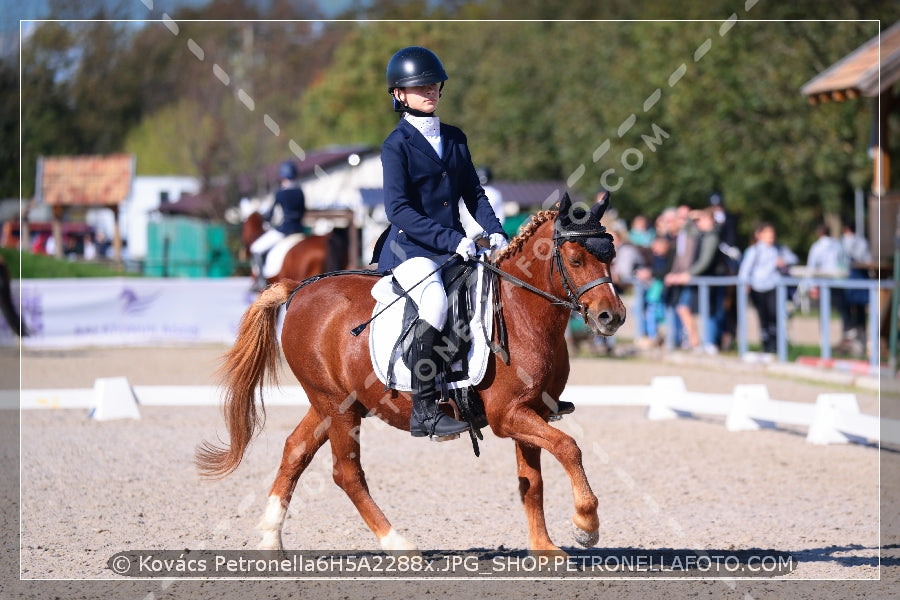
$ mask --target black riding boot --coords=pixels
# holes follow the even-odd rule
[[[438,396],[435,377],[440,361],[432,349],[441,333],[425,321],[420,319],[416,326],[411,357],[411,365],[412,409],[410,423],[410,432],[413,437],[429,437],[435,440],[451,436],[455,437],[460,433],[469,429],[469,425],[445,414],[438,406]]]
[[[265,262],[265,254],[252,254],[252,262],[254,269],[254,280],[251,289],[253,291],[259,292],[263,290],[267,287],[267,281],[263,273]]]

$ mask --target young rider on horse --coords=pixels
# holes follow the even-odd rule
[[[263,217],[272,226],[250,246],[250,251],[253,257],[253,266],[256,277],[253,290],[260,291],[266,287],[266,278],[263,274],[266,254],[280,241],[289,235],[304,232],[302,220],[305,212],[305,197],[300,187],[296,184],[297,170],[293,162],[285,161],[279,167],[279,175],[281,179],[281,187],[275,195],[274,203],[271,208]]]
[[[477,255],[476,244],[466,236],[460,219],[458,198],[462,197],[469,211],[487,234],[492,248],[498,250],[508,245],[506,236],[479,181],[464,134],[460,129],[440,122],[435,113],[447,75],[438,57],[428,49],[414,46],[401,49],[389,61],[386,72],[387,85],[395,111],[401,113],[399,124],[382,145],[385,210],[391,225],[376,249],[375,257],[382,272],[392,271],[394,279],[417,304],[418,314],[410,368],[413,403],[410,430],[414,437],[446,438],[467,430],[469,426],[443,413],[439,408],[434,376],[440,363],[434,349],[447,318],[448,301],[438,268],[455,254],[466,261]]]

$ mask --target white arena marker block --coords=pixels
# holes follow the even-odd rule
[[[758,415],[762,406],[769,401],[767,387],[762,384],[742,384],[735,386],[733,397],[732,408],[726,418],[726,430],[731,431],[759,430],[761,426],[761,422],[750,415]]]
[[[828,394],[821,394],[817,397],[814,421],[809,428],[806,441],[813,444],[824,445],[832,443],[844,444],[852,441],[849,436],[840,431],[840,419],[841,413],[850,414],[859,414],[859,407],[855,395],[847,393],[830,393]]]
[[[672,401],[682,396],[686,393],[686,389],[684,381],[680,376],[657,376],[652,379],[651,384],[651,393],[653,397],[648,406],[646,417],[651,420],[664,420],[675,419],[678,415],[676,411],[670,407]]]
[[[900,445],[900,420],[885,418],[881,418],[880,423],[881,429],[880,433],[882,442],[889,444],[896,444]]]
[[[136,397],[126,377],[115,377],[111,378],[99,378],[95,380],[94,389],[94,402],[88,417],[97,421],[128,418],[135,419],[140,418]]]

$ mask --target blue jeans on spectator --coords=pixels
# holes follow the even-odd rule
[[[709,290],[709,314],[704,327],[704,332],[703,336],[705,345],[719,346],[721,341],[721,336],[724,329],[726,315],[724,302],[726,289],[724,286],[712,286],[708,288]]]

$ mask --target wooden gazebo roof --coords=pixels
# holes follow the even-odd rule
[[[41,201],[49,205],[74,206],[116,206],[125,200],[130,193],[134,174],[135,160],[134,155],[124,154],[100,156],[56,156],[39,158],[37,190]]]
[[[130,194],[135,171],[135,156],[128,154],[115,154],[111,155],[38,157],[36,189],[39,201],[53,207],[53,232],[57,257],[62,257],[62,219],[65,209],[70,206],[91,207],[109,207],[114,211],[113,254],[116,261],[121,261],[121,238],[117,216],[119,204],[126,200]]]
[[[851,53],[809,81],[801,88],[801,92],[814,104],[831,101],[841,101],[848,98],[867,97],[876,97],[889,88],[900,79],[900,21],[867,42]]]

